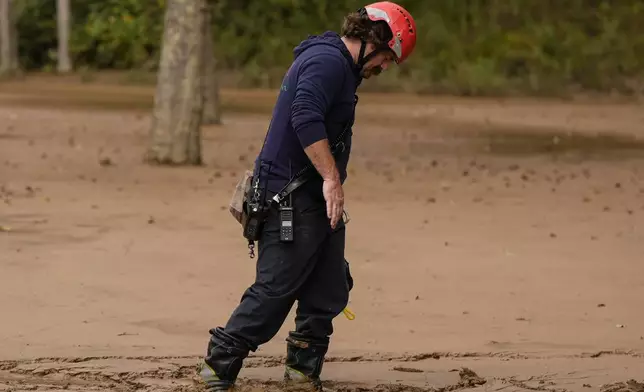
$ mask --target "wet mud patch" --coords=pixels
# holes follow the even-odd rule
[[[109,83],[84,83],[72,80],[64,80],[55,78],[34,76],[25,81],[12,81],[2,83],[2,91],[0,91],[0,105],[10,107],[51,108],[66,110],[90,110],[148,112],[153,109],[154,103],[155,86],[128,85]],[[235,90],[231,92],[222,90],[221,110],[229,112],[270,114],[275,99],[271,92],[254,93]]]
[[[18,214],[8,214],[0,217],[0,233],[4,234],[11,242],[12,246],[22,247],[64,243],[69,244],[77,244],[93,242],[101,238],[110,229],[105,226],[71,228],[67,226],[62,226],[51,222],[49,215],[29,213],[25,214]]]
[[[11,139],[16,140],[23,139],[27,138],[24,135],[8,133],[0,133],[0,140],[9,140]]]
[[[547,131],[543,130],[537,131],[525,130],[500,129],[491,131],[481,131],[474,133],[471,138],[472,142],[482,151],[494,155],[501,155],[519,157],[542,155],[556,157],[573,157],[597,160],[644,159],[644,140],[628,134],[607,133],[587,134],[579,132]]]
[[[196,359],[184,358],[80,358],[76,360],[60,360],[10,361],[0,362],[0,391],[47,390],[58,390],[85,391],[89,390],[118,391],[206,391],[198,375]],[[460,368],[458,382],[452,384],[419,386],[410,384],[400,380],[390,382],[380,381],[372,383],[362,382],[345,382],[323,381],[325,390],[340,392],[396,392],[400,391],[421,392],[446,392],[473,388],[486,384],[486,380],[467,368]],[[240,377],[235,390],[239,392],[272,392],[285,391],[289,392],[310,391],[306,386],[285,385],[281,379],[275,376],[278,372],[273,372],[268,376],[254,377]],[[261,367],[262,358],[256,358],[257,363]]]
[[[644,392],[644,381],[640,382],[633,379],[624,382],[620,382],[602,385],[600,388],[600,392]]]
[[[440,156],[466,155],[496,157],[515,159],[527,159],[537,157],[566,160],[619,161],[633,159],[644,159],[644,138],[625,133],[612,132],[590,133],[561,130],[524,128],[470,126],[472,127],[456,126],[436,131],[417,131],[397,146],[396,151],[400,150],[406,152],[402,155],[407,162],[415,158],[428,160]]]
[[[48,219],[42,214],[8,214],[0,217],[0,232],[6,233],[7,235],[11,234],[13,236],[23,234],[27,235],[35,234],[39,234],[43,232],[43,230],[41,226],[48,223]]]
[[[471,367],[462,362],[463,358],[457,357],[438,365],[435,359],[429,359],[429,363],[418,362],[416,367],[424,369],[419,377],[405,373],[382,371],[393,366],[404,367],[404,363],[385,359],[368,361],[362,364],[356,363],[353,357],[338,358],[328,364],[338,365],[337,361],[342,362],[341,367],[327,368],[323,384],[326,392],[443,392],[493,390],[564,392],[579,391],[592,387],[604,392],[643,392],[644,384],[632,378],[621,382],[612,382],[618,378],[596,377],[597,360],[589,357],[584,358],[594,370],[587,368],[585,373],[562,368],[544,375],[540,359],[534,359],[535,374],[518,376],[516,372],[502,369],[513,364],[525,370],[525,364],[511,361],[492,371],[489,362],[482,361],[483,357],[472,360]],[[179,391],[205,392],[204,385],[198,377],[198,364],[200,357],[193,356],[173,357],[138,356],[134,357],[114,357],[91,357],[39,358],[31,360],[14,360],[0,361],[0,391],[92,391],[121,392],[148,391],[170,392]],[[283,366],[283,357],[249,357],[235,388],[235,392],[297,392],[311,390],[297,386],[287,386],[282,382],[281,371],[274,366]],[[616,367],[622,369],[623,363]]]

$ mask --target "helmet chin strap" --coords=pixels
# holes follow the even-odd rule
[[[367,48],[367,42],[361,39],[361,45],[357,61],[357,65],[363,74],[364,71],[363,68],[369,60],[376,56],[380,52],[389,49],[386,47],[377,47],[371,52],[365,56],[366,46]]]
[[[361,40],[361,45],[357,60],[357,65],[361,70],[368,60],[365,56],[366,46],[367,48],[367,42],[363,40]]]
[[[357,60],[357,65],[360,70],[361,75],[364,74],[363,68],[370,59],[374,57],[379,53],[386,50],[389,50],[389,48],[386,44],[382,46],[374,48],[372,52],[365,56],[366,46],[367,48],[367,42],[361,39],[361,45],[359,53]],[[368,15],[366,10],[364,7],[359,9],[359,13],[363,16]]]

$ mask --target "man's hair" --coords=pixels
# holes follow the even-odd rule
[[[382,21],[372,21],[365,13],[353,12],[345,17],[341,31],[341,35],[351,38],[363,40],[372,43],[377,46],[387,45],[387,44],[393,37],[391,30],[386,22]]]

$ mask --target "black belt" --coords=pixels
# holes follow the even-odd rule
[[[318,173],[314,170],[312,165],[308,165],[297,175],[292,179],[276,194],[275,194],[271,200],[279,205],[287,196],[313,178]],[[345,146],[344,141],[340,140],[331,151],[334,159],[337,159],[337,154],[345,151]],[[341,135],[341,139],[343,137],[348,129],[345,129]]]

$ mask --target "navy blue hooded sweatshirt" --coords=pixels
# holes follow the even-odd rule
[[[261,165],[261,184],[265,179],[269,192],[277,192],[285,186],[290,178],[310,162],[303,148],[323,139],[328,139],[329,144],[333,144],[348,124],[353,120],[355,111],[355,93],[361,81],[360,72],[347,48],[337,33],[328,31],[321,35],[308,37],[294,49],[294,60],[283,80],[264,145],[256,161],[256,174]],[[346,148],[335,160],[342,182],[346,179],[351,143],[351,130],[345,134],[344,140]]]

